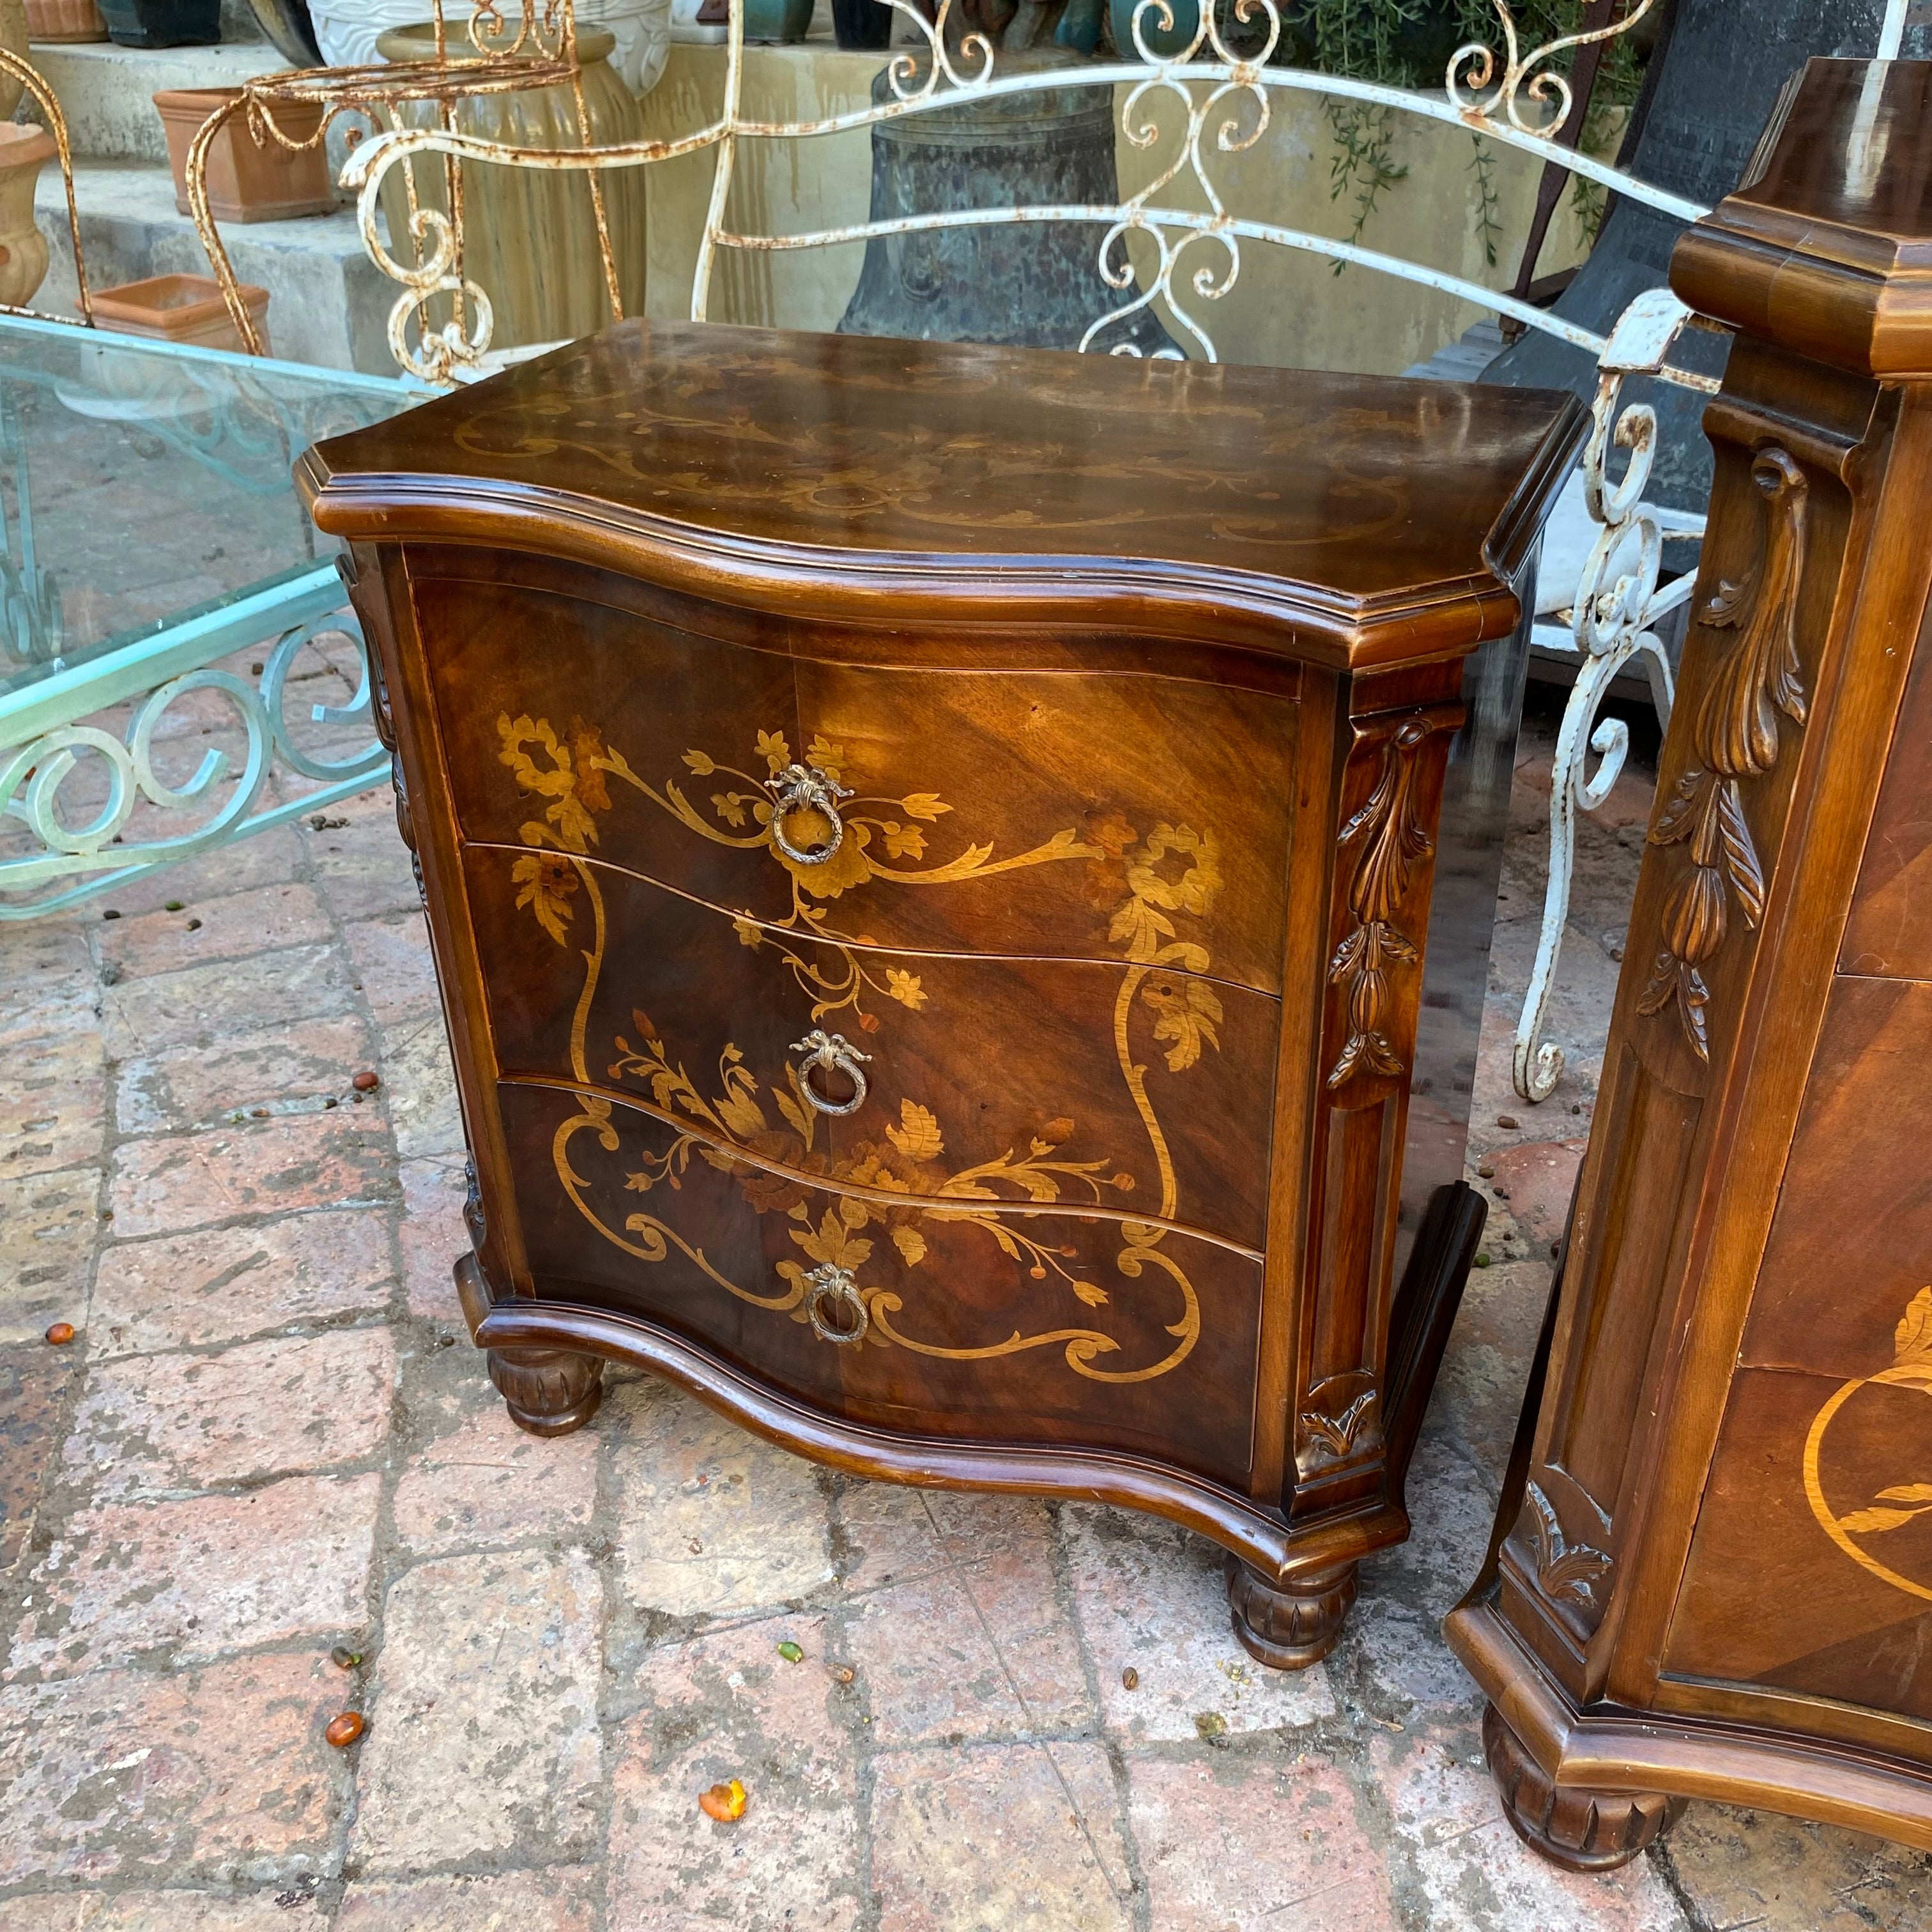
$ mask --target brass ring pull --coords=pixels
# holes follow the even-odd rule
[[[855,1345],[862,1340],[869,1324],[869,1312],[851,1273],[828,1262],[810,1271],[803,1278],[808,1287],[804,1309],[813,1330],[820,1339],[838,1345]],[[836,1310],[838,1319],[827,1318]]]
[[[793,1051],[808,1056],[798,1072],[798,1084],[806,1101],[820,1112],[834,1116],[848,1115],[856,1112],[866,1099],[869,1086],[862,1065],[869,1063],[870,1057],[851,1046],[842,1035],[816,1030],[793,1044]],[[854,1090],[850,1100],[839,1103],[820,1094],[810,1076],[816,1067],[841,1072],[851,1082]]]
[[[775,802],[769,827],[774,842],[783,856],[800,865],[820,865],[830,860],[842,846],[844,828],[837,807],[840,800],[853,797],[854,793],[824,773],[795,762],[770,782]],[[808,809],[814,809],[824,814],[831,827],[825,842],[808,850],[794,846],[786,836],[784,823],[790,814]]]

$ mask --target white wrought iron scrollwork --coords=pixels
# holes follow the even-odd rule
[[[1373,106],[1456,127],[1541,158],[1556,155],[1574,174],[1684,220],[1696,219],[1703,208],[1552,140],[1570,102],[1569,83],[1552,63],[1574,47],[1628,32],[1656,2],[1642,0],[1608,27],[1523,50],[1508,0],[1492,0],[1504,46],[1502,56],[1475,42],[1456,50],[1440,97],[1272,63],[1282,34],[1282,0],[1234,0],[1231,9],[1202,5],[1186,45],[1163,56],[1156,46],[1178,24],[1170,0],[1138,0],[1132,21],[1132,58],[1005,74],[983,34],[953,32],[956,0],[941,0],[928,20],[916,0],[886,0],[922,43],[890,56],[887,99],[845,113],[807,121],[761,122],[745,114],[742,5],[733,0],[722,111],[712,122],[672,139],[574,148],[522,148],[457,131],[446,114],[439,126],[401,127],[392,116],[352,151],[341,181],[356,196],[364,245],[377,267],[402,287],[389,323],[391,347],[410,373],[442,384],[466,380],[491,364],[487,292],[462,278],[460,221],[411,203],[409,236],[382,240],[378,209],[383,179],[416,155],[440,157],[452,174],[464,160],[591,175],[659,163],[712,149],[716,160],[688,308],[694,319],[706,316],[719,250],[776,253],[973,226],[1076,221],[1101,229],[1099,268],[1107,289],[1124,293],[1138,279],[1124,244],[1131,233],[1147,236],[1155,257],[1145,284],[1095,320],[1080,346],[1096,347],[1126,317],[1160,303],[1192,355],[1214,360],[1216,346],[1196,304],[1224,298],[1240,280],[1244,242],[1264,243],[1365,268],[1445,292],[1598,355],[1604,338],[1539,308],[1455,274],[1308,230],[1230,214],[1214,162],[1252,148],[1270,125],[1274,95],[1292,92]],[[1084,86],[1126,86],[1120,122],[1124,139],[1144,152],[1167,136],[1149,109],[1156,97],[1174,99],[1184,116],[1174,153],[1148,185],[1115,205],[1058,204],[940,211],[781,236],[732,226],[727,218],[738,143],[835,135],[976,100],[1041,92],[1076,82]],[[536,83],[510,70],[532,56],[575,58],[570,0],[522,0],[526,28],[477,41],[500,90]],[[374,69],[344,70],[333,98],[328,71],[298,76],[303,98],[333,99],[332,112],[372,99]],[[432,328],[427,304],[439,294],[456,297],[454,320]],[[1178,208],[1160,198],[1178,183],[1198,194],[1204,208]],[[293,95],[296,80],[250,83],[265,100]],[[616,306],[609,238],[599,217],[599,238]],[[1195,255],[1207,242],[1216,244],[1215,260]],[[401,98],[405,83],[392,78],[387,93]]]
[[[333,728],[369,717],[370,693],[367,648],[354,616],[345,610],[290,626],[265,656],[257,685],[220,668],[202,667],[171,680],[136,701],[122,736],[86,722],[65,724],[0,752],[0,819],[25,826],[31,849],[0,851],[0,920],[22,919],[58,910],[152,867],[186,857],[365,790],[388,771],[388,754],[374,739],[339,758],[304,746],[289,713],[290,671],[299,653],[324,633],[340,633],[352,644],[358,663],[356,688],[347,704],[310,704],[308,723]],[[210,747],[186,778],[172,783],[156,767],[156,747],[172,709],[182,698],[204,692],[218,697],[244,741],[239,752]],[[316,782],[316,788],[258,812],[265,785],[277,765]],[[124,842],[124,834],[142,802],[157,812],[193,821],[162,836]]]
[[[1583,507],[1595,532],[1567,619],[1568,634],[1538,626],[1538,641],[1575,652],[1579,666],[1558,734],[1552,776],[1550,865],[1539,945],[1514,1048],[1513,1084],[1522,1098],[1540,1102],[1552,1092],[1564,1065],[1562,1048],[1542,1038],[1568,910],[1578,812],[1598,809],[1609,797],[1628,757],[1629,730],[1622,719],[1596,720],[1598,710],[1615,680],[1634,659],[1643,662],[1660,722],[1667,724],[1673,694],[1671,664],[1655,626],[1689,598],[1695,578],[1687,570],[1660,586],[1664,542],[1702,537],[1704,518],[1664,510],[1643,501],[1656,452],[1657,416],[1646,404],[1622,404],[1623,384],[1632,375],[1656,375],[1691,315],[1666,290],[1641,295],[1619,320],[1599,363],[1598,386],[1580,477]],[[1610,461],[1612,444],[1629,453],[1621,476],[1612,477]]]

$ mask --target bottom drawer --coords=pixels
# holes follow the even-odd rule
[[[1262,1266],[1254,1255],[1208,1239],[1090,1214],[1007,1210],[979,1200],[948,1205],[812,1186],[723,1155],[646,1114],[548,1084],[502,1082],[497,1090],[524,1244],[538,1294],[648,1318],[710,1348],[766,1385],[849,1420],[918,1434],[1127,1450],[1242,1487],[1250,1466]],[[862,1188],[875,1167],[860,1147],[844,1178]]]

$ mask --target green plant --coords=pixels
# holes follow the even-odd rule
[[[1332,75],[1412,88],[1442,87],[1449,55],[1456,46],[1480,43],[1492,49],[1499,80],[1506,44],[1494,0],[1279,0],[1288,44],[1316,70]],[[1372,104],[1330,100],[1323,104],[1337,146],[1330,182],[1331,200],[1352,194],[1354,206],[1348,240],[1358,245],[1384,190],[1406,177],[1407,168],[1393,161],[1396,110]],[[1606,42],[1584,134],[1586,145],[1600,144],[1612,116],[1635,99],[1640,70],[1626,37]],[[1577,31],[1583,0],[1512,0],[1520,55]],[[1492,153],[1475,136],[1476,225],[1489,266],[1496,266],[1501,225]],[[1605,196],[1592,184],[1574,177],[1571,189],[1577,216],[1592,237],[1601,220]],[[1570,49],[1549,64],[1548,70],[1568,74],[1577,51]]]

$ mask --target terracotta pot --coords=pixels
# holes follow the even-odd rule
[[[128,334],[210,348],[241,350],[244,346],[217,283],[212,277],[178,273],[165,274],[98,291],[92,296],[95,320],[100,326]],[[270,298],[268,290],[244,284],[240,291],[265,353],[269,351],[266,317]]]
[[[94,0],[23,0],[28,40],[34,43],[51,44],[95,43],[107,40],[107,30]]]
[[[291,151],[271,135],[260,145],[250,134],[245,116],[238,113],[224,124],[208,150],[206,178],[210,212],[218,220],[242,223],[278,220],[332,212],[335,205],[326,154],[322,145]],[[190,212],[186,182],[187,160],[195,136],[206,119],[225,104],[241,97],[238,89],[166,89],[152,96],[164,125],[178,212]],[[277,127],[291,140],[313,140],[322,127],[322,108],[319,104],[273,109]]]
[[[118,45],[141,49],[218,44],[220,38],[220,0],[96,0],[111,38]]]
[[[41,284],[49,266],[49,244],[36,225],[34,202],[36,178],[41,164],[57,153],[52,135],[38,126],[0,122],[0,302],[16,307],[26,305]]]
[[[494,312],[490,346],[497,349],[574,338],[593,333],[610,320],[586,176],[468,162],[462,166],[465,275],[488,296]],[[577,148],[580,142],[575,108],[568,86],[470,96],[455,104],[458,130],[498,142],[538,148]],[[592,145],[608,146],[643,138],[643,117],[638,101],[608,63],[616,43],[608,30],[584,26],[577,31],[582,92]],[[646,186],[643,168],[605,171],[601,184],[626,315],[644,314],[646,270]],[[412,260],[400,166],[385,177],[381,196],[391,250],[402,262]],[[385,60],[398,62],[433,58],[433,29],[427,25],[386,31],[376,43]],[[418,157],[412,164],[418,199],[424,207],[443,208],[446,176],[440,159]],[[398,110],[404,125],[435,125],[437,110],[416,102]],[[448,320],[448,302],[440,298],[430,309],[436,326]]]

